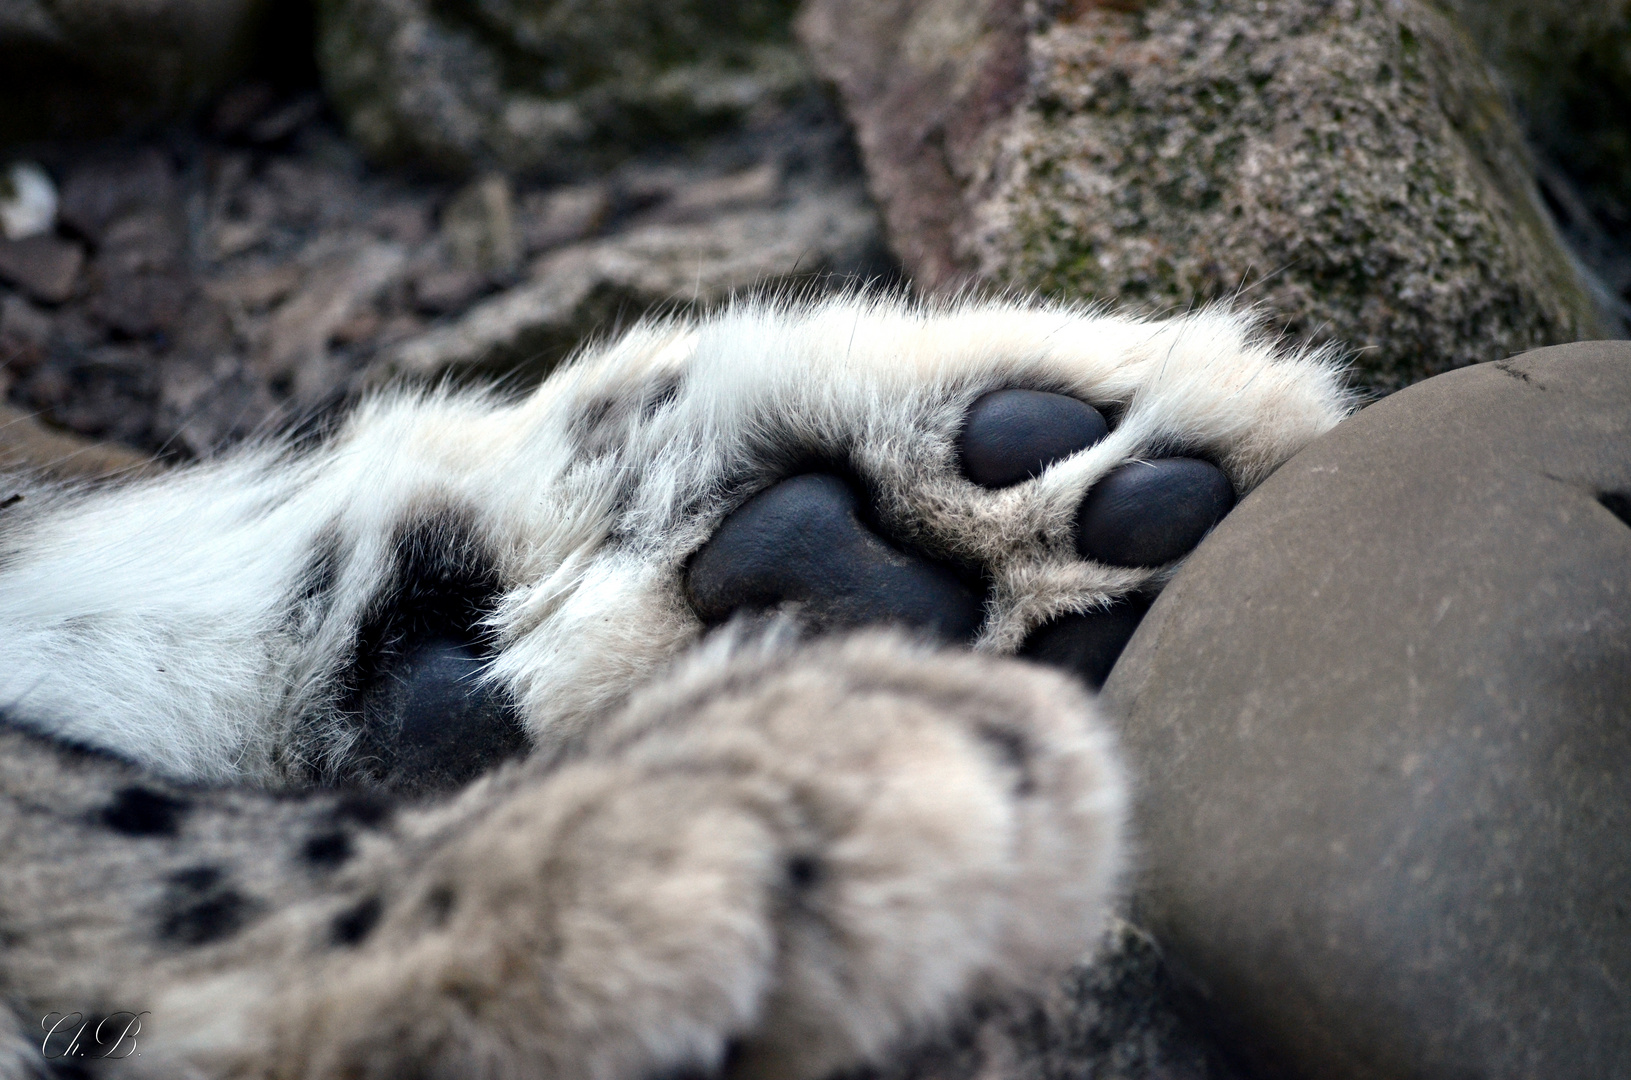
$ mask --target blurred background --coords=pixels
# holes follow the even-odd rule
[[[1252,305],[1290,339],[1342,342],[1364,387],[1382,394],[1430,374],[1564,340],[1625,336],[1631,260],[1631,4],[1451,0],[806,0],[4,0],[0,13],[0,453],[34,439],[37,461],[80,451],[73,435],[175,460],[205,455],[257,434],[321,423],[356,393],[393,380],[536,380],[581,342],[651,312],[704,309],[756,291],[813,293],[863,284],[933,293],[986,288],[1108,302],[1155,314],[1216,300]]]

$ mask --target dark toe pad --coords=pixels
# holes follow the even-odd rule
[[[1076,549],[1082,557],[1118,567],[1160,567],[1188,553],[1234,505],[1236,495],[1228,479],[1219,468],[1199,459],[1175,457],[1126,464],[1109,473],[1089,491],[1077,513]]]
[[[1121,599],[1105,610],[1091,613],[1065,615],[1033,631],[1019,649],[1020,656],[1075,673],[1093,689],[1100,688],[1152,602],[1152,597],[1140,594]]]
[[[963,471],[970,480],[987,488],[1008,487],[1040,474],[1048,465],[1095,444],[1106,436],[1109,425],[1095,408],[1065,395],[1022,389],[1009,389],[987,393],[976,401],[968,413],[958,442]]]
[[[947,641],[971,640],[982,619],[982,600],[950,569],[896,549],[877,536],[859,519],[857,497],[846,482],[829,474],[806,474],[783,481],[757,495],[730,516],[691,561],[687,584],[691,602],[704,621],[718,624],[737,612],[797,603],[806,618],[819,627],[838,627],[886,623],[924,629]]]

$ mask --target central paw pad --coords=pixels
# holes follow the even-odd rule
[[[740,611],[794,607],[805,620],[822,629],[884,623],[919,629],[946,641],[971,642],[982,626],[985,604],[982,587],[950,567],[902,548],[867,524],[879,516],[869,512],[858,489],[836,475],[813,473],[788,478],[764,490],[731,514],[691,561],[687,583],[690,602],[705,622],[718,625]],[[1194,457],[1168,457],[1124,463],[1101,478],[1085,495],[1075,513],[1075,550],[1080,557],[1106,566],[1145,569],[1162,567],[1188,554],[1234,505],[1235,491],[1222,469]],[[1054,464],[1099,443],[1110,431],[1102,412],[1067,395],[1010,388],[978,398],[965,416],[957,442],[957,466],[965,479],[987,490],[1009,488],[1038,476]],[[1031,631],[1020,654],[1075,672],[1093,686],[1101,684],[1149,605],[1150,594],[1122,597],[1105,610],[1063,616]]]
[[[785,480],[760,493],[731,515],[691,562],[688,586],[693,605],[705,622],[720,623],[739,610],[762,610],[795,603],[805,618],[822,628],[886,623],[924,629],[947,641],[970,641],[981,623],[982,600],[949,568],[899,551],[872,532],[859,518],[857,497],[843,480],[828,474],[807,474]]]

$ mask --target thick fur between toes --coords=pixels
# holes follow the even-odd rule
[[[0,879],[0,910],[35,912],[26,935],[5,953],[0,975],[18,1021],[56,1009],[151,1011],[136,1057],[117,1063],[135,1076],[638,1078],[720,1066],[733,1048],[733,1076],[816,1077],[869,1060],[936,1025],[971,992],[1030,982],[1086,951],[1101,931],[1118,870],[1124,795],[1108,741],[1083,693],[1066,678],[1020,663],[923,650],[882,634],[867,634],[795,648],[772,641],[716,641],[598,730],[580,756],[551,770],[538,759],[499,770],[441,806],[398,806],[320,791],[297,798],[160,785],[99,754],[67,755],[23,733],[6,734],[3,824],[12,865],[32,868]]]

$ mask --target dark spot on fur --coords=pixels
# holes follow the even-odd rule
[[[584,455],[594,457],[619,452],[637,423],[648,421],[677,398],[683,378],[678,372],[665,372],[652,377],[643,387],[635,387],[619,394],[596,398],[586,404],[572,427],[574,437]]]
[[[619,448],[625,422],[634,411],[627,399],[620,397],[606,397],[593,400],[586,405],[571,429],[584,455],[592,457],[604,455]]]
[[[795,890],[808,890],[817,884],[823,875],[820,861],[813,855],[795,855],[787,862],[787,879]]]
[[[713,1080],[732,1075],[744,1057],[745,1049],[742,1039],[734,1039],[727,1044],[723,1060],[717,1068],[709,1068],[697,1063],[673,1066],[649,1075],[648,1080]],[[870,1069],[836,1074],[854,1080],[873,1075]]]
[[[0,510],[6,510],[24,501],[24,495],[17,493],[0,500]]]
[[[112,802],[101,811],[101,822],[114,831],[127,836],[172,837],[178,834],[181,821],[189,809],[189,804],[184,800],[141,786],[130,786],[119,791]]]
[[[1598,496],[1599,503],[1617,517],[1623,523],[1631,527],[1631,494],[1620,492],[1604,492]]]
[[[166,878],[166,892],[161,900],[158,936],[164,942],[196,947],[218,941],[230,936],[249,922],[259,905],[231,886],[224,871],[219,867],[205,864],[176,871]]]
[[[438,884],[430,889],[424,896],[424,906],[433,927],[439,928],[445,924],[456,903],[457,895],[453,887],[446,884]]]
[[[324,597],[331,592],[338,578],[340,555],[340,541],[337,535],[330,533],[319,538],[314,547],[314,553],[301,578],[302,586],[296,598],[302,602],[310,602]]]
[[[206,864],[199,865],[174,872],[167,878],[167,883],[178,890],[188,893],[203,893],[223,880],[225,876],[224,871],[219,867]]]
[[[1027,796],[1036,792],[1036,783],[1032,769],[1031,750],[1023,734],[1014,730],[987,724],[978,729],[978,736],[997,751],[1004,764],[1015,771],[1018,776],[1014,786],[1014,795]]]
[[[301,850],[302,858],[314,866],[325,869],[331,869],[344,863],[353,853],[353,846],[350,836],[340,831],[327,831],[312,836],[306,840]]]
[[[372,931],[378,923],[383,911],[383,904],[378,896],[370,896],[337,916],[332,924],[331,937],[336,945],[353,946],[361,943]]]
[[[356,792],[344,795],[333,805],[332,818],[338,824],[350,822],[368,828],[376,828],[384,824],[394,812],[394,805],[381,794],[366,792]]]
[[[709,1070],[700,1065],[693,1065],[679,1066],[650,1075],[649,1080],[716,1080],[722,1073]]]
[[[619,399],[612,397],[594,399],[587,404],[581,414],[577,425],[582,433],[588,434],[603,426],[617,412],[620,403]]]

